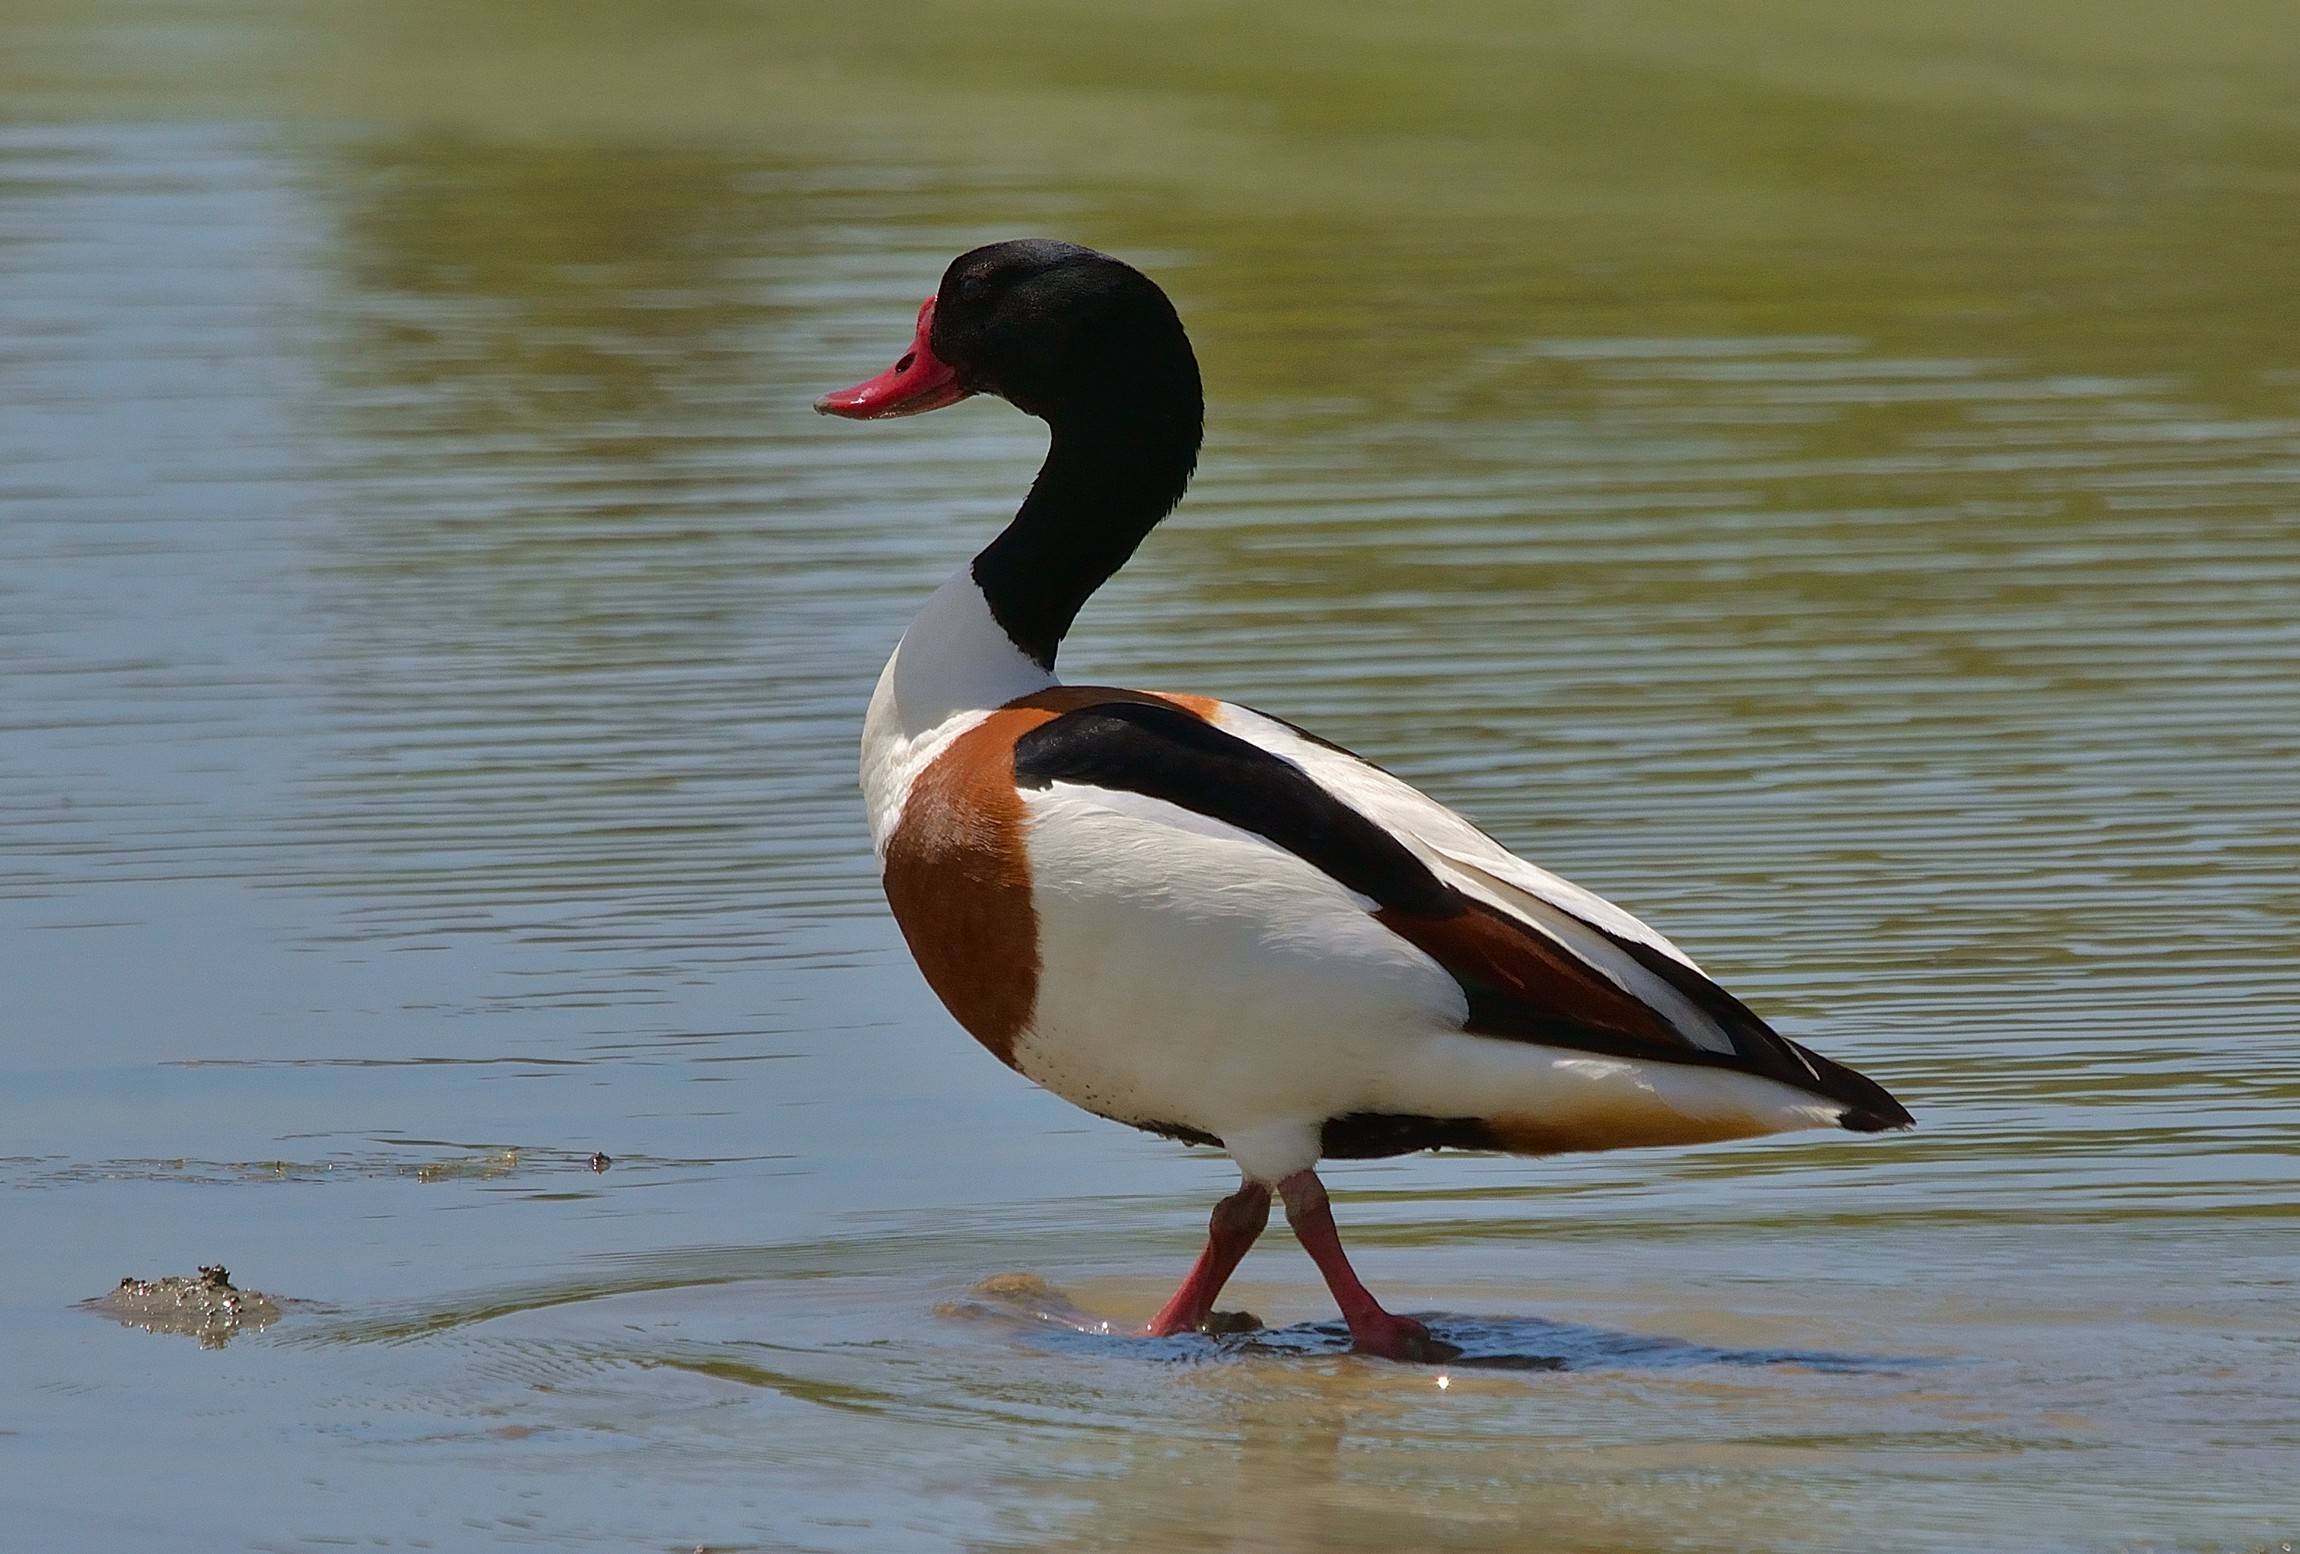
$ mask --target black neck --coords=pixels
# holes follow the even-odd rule
[[[1192,368],[1188,393],[1170,396],[1165,404],[1053,420],[1050,452],[1028,496],[1009,526],[974,559],[972,571],[994,617],[1018,647],[1050,672],[1063,638],[1088,597],[1125,563],[1146,536],[1178,504],[1195,466],[1203,418]]]

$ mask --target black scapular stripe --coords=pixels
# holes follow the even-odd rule
[[[1169,704],[1114,702],[1073,710],[1020,737],[1014,747],[1014,775],[1018,787],[1044,789],[1059,780],[1150,796],[1262,836],[1384,908],[1420,917],[1448,918],[1466,909],[1460,898],[1386,829],[1323,789],[1303,768]]]

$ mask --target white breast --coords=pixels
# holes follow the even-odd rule
[[[860,776],[875,849],[882,857],[913,780],[948,744],[995,707],[1058,683],[1055,676],[1025,655],[999,626],[968,570],[946,581],[919,612],[883,669],[866,714],[860,754]]]

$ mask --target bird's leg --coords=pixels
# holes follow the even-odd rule
[[[1216,1204],[1210,1219],[1208,1244],[1178,1290],[1151,1320],[1146,1330],[1149,1337],[1201,1330],[1212,1312],[1214,1302],[1236,1267],[1266,1226],[1271,1198],[1269,1186],[1248,1179],[1237,1193]]]
[[[1386,1312],[1356,1276],[1341,1246],[1326,1189],[1313,1170],[1304,1170],[1282,1180],[1278,1185],[1289,1222],[1300,1242],[1321,1271],[1350,1329],[1354,1351],[1399,1360],[1428,1361],[1450,1357],[1460,1351],[1432,1339],[1423,1323]]]

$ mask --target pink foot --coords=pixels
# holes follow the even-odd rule
[[[1429,1363],[1457,1357],[1461,1350],[1431,1337],[1423,1323],[1385,1311],[1357,1277],[1342,1249],[1326,1190],[1313,1171],[1305,1170],[1278,1183],[1288,1218],[1300,1242],[1323,1274],[1351,1331],[1353,1351],[1395,1360]]]
[[[1241,1259],[1266,1226],[1270,1203],[1270,1189],[1258,1183],[1246,1182],[1237,1193],[1217,1204],[1210,1219],[1208,1244],[1179,1289],[1145,1327],[1145,1336],[1157,1337],[1207,1330],[1214,1302]]]
[[[1351,1323],[1352,1351],[1397,1361],[1417,1363],[1437,1363],[1458,1357],[1462,1351],[1458,1347],[1433,1338],[1424,1324],[1414,1319],[1377,1310]]]

